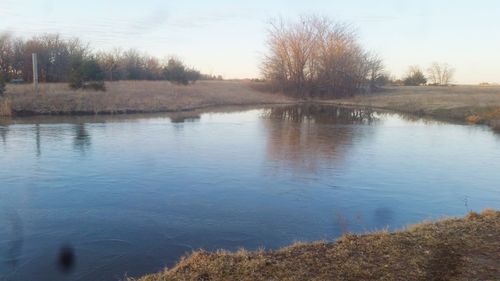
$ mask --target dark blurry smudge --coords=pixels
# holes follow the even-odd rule
[[[76,257],[74,249],[69,245],[67,245],[62,247],[59,251],[57,264],[60,270],[65,273],[68,273],[72,271],[75,265]]]

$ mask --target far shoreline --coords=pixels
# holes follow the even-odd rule
[[[496,130],[500,129],[500,87],[462,86],[450,86],[446,87],[426,86],[413,87],[409,86],[384,87],[372,94],[359,94],[352,97],[330,100],[313,99],[309,100],[290,98],[283,94],[271,93],[266,83],[241,80],[237,81],[202,81],[186,86],[182,86],[163,81],[129,81],[107,82],[108,92],[73,91],[65,84],[42,84],[39,96],[32,93],[31,85],[9,85],[6,97],[10,111],[2,114],[14,118],[45,116],[95,116],[193,112],[198,111],[208,112],[229,107],[259,107],[301,104],[333,105],[343,107],[352,107],[406,114],[417,117],[428,117],[440,121],[464,124],[478,124],[487,125]]]

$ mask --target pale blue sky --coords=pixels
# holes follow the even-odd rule
[[[266,22],[273,17],[295,18],[300,15],[313,13],[329,17],[336,20],[352,23],[357,28],[361,41],[367,49],[375,51],[384,59],[387,70],[398,76],[404,73],[409,65],[417,64],[425,68],[433,61],[447,62],[456,68],[455,83],[500,82],[500,1],[489,0],[461,1],[442,0],[402,1],[391,0],[387,1],[354,0],[348,1],[320,0],[298,1],[272,0],[236,1],[223,0],[203,1],[170,1],[148,0],[137,1],[115,0],[64,0],[0,0],[0,31],[9,31],[18,36],[28,37],[35,34],[58,32],[67,37],[77,36],[88,42],[96,49],[109,49],[113,47],[136,48],[156,56],[163,57],[174,54],[182,58],[187,63],[207,73],[221,74],[228,78],[255,77],[259,75],[259,63],[265,50]]]

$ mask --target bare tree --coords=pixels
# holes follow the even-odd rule
[[[145,61],[145,65],[146,77],[147,80],[158,80],[162,78],[162,70],[163,72],[162,66],[159,60],[155,57],[147,57]]]
[[[112,81],[120,79],[119,70],[120,61],[122,52],[121,49],[116,48],[109,52],[99,52],[96,56],[100,66],[104,71],[106,80]]]
[[[41,82],[68,82],[72,80],[81,81],[70,75],[75,73],[75,66],[80,62],[85,65],[86,70],[99,70],[100,73],[92,73],[87,75],[101,75],[106,80],[166,80],[165,69],[168,63],[133,49],[124,52],[119,49],[114,49],[108,52],[93,52],[88,45],[81,42],[78,38],[66,39],[57,34],[47,34],[26,39],[13,37],[7,33],[0,33],[0,71],[6,81],[19,78],[25,81],[32,81],[33,72],[32,67],[32,53],[38,53],[39,78]],[[213,76],[203,75],[194,69],[184,67],[186,81],[191,82],[200,79],[216,79]],[[290,50],[297,54],[299,50],[296,43]],[[304,77],[303,73],[294,73],[295,77]],[[294,61],[293,65],[300,63]]]
[[[336,23],[326,18],[313,16],[306,16],[295,22],[286,22],[281,19],[270,23],[267,43],[269,50],[263,61],[261,69],[265,78],[271,81],[283,92],[303,97],[317,96],[322,97],[334,97],[351,95],[369,85],[381,72],[383,68],[381,60],[375,56],[371,56],[361,48],[357,40],[356,33],[348,25]]]
[[[429,79],[433,85],[439,85],[444,86],[449,85],[453,78],[453,77],[455,70],[446,63],[439,63],[435,62],[427,69]]]
[[[372,91],[376,90],[377,86],[377,81],[379,81],[385,74],[383,73],[384,67],[382,60],[378,55],[374,54],[372,54],[367,58],[368,76],[370,83],[370,91]]]
[[[4,76],[8,76],[10,74],[12,62],[13,62],[13,54],[12,39],[9,33],[2,33],[4,34],[0,34],[0,73],[4,75]],[[7,77],[4,78],[7,79]]]

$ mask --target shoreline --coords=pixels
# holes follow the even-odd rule
[[[373,94],[361,94],[353,97],[334,100],[323,100],[319,99],[305,100],[290,98],[280,94],[266,92],[266,84],[246,81],[203,81],[187,86],[181,86],[162,81],[121,81],[117,82],[107,82],[108,92],[70,91],[66,84],[44,84],[41,90],[42,94],[38,96],[32,95],[30,85],[10,85],[7,97],[10,101],[10,117],[17,118],[44,116],[94,116],[191,112],[198,111],[210,111],[225,107],[268,106],[302,104],[314,104],[364,108],[406,114],[417,117],[428,117],[440,121],[487,125],[496,130],[500,130],[500,87],[461,86],[443,87],[424,86],[416,87],[403,86],[395,87],[386,87]]]
[[[295,103],[295,101],[281,94],[272,94],[253,89],[251,83],[247,81],[202,81],[186,86],[173,84],[165,81],[119,81],[106,83],[107,91],[101,92],[83,90],[71,91],[67,84],[57,83],[41,84],[40,94],[34,95],[30,85],[9,85],[4,101],[8,101],[3,114],[0,103],[0,116],[9,117],[62,116],[109,115],[187,112],[221,107],[242,106],[258,106]]]
[[[46,113],[44,114],[36,112],[26,111],[15,112],[15,115],[2,118],[25,118],[48,117],[81,117],[98,116],[102,117],[111,116],[124,116],[166,114],[185,113],[198,112],[202,113],[207,112],[218,112],[222,109],[229,108],[257,108],[269,106],[279,106],[300,104],[300,102],[277,102],[275,103],[269,102],[262,103],[228,104],[211,104],[195,107],[189,107],[172,110],[160,110],[156,111],[144,110],[136,110],[114,111],[94,113],[86,111],[79,112],[57,113]]]
[[[363,108],[372,110],[377,111],[386,111],[398,114],[402,114],[412,116],[419,118],[427,118],[439,121],[463,125],[478,125],[487,126],[495,130],[500,130],[500,119],[485,119],[487,120],[482,119],[477,121],[468,121],[468,118],[475,115],[456,116],[456,114],[446,114],[445,112],[439,113],[429,113],[422,111],[401,110],[397,108],[380,106],[376,106],[372,105],[364,104],[330,101],[326,101],[322,102],[320,101],[317,103],[322,104],[337,106],[342,107]],[[466,110],[470,110],[473,108],[467,108]]]
[[[433,86],[400,86],[398,87],[387,87],[372,95],[360,95],[346,99],[324,101],[324,103],[342,106],[364,107],[376,110],[387,110],[398,113],[406,114],[418,117],[427,117],[441,121],[472,125],[476,124],[481,125],[486,125],[495,130],[500,130],[500,87],[460,86],[451,86],[447,87]]]
[[[280,102],[274,102],[238,104],[217,104],[182,108],[174,110],[160,110],[156,111],[144,110],[107,111],[96,113],[86,111],[78,112],[56,113],[43,113],[28,111],[19,111],[11,116],[0,116],[0,120],[15,119],[43,118],[50,117],[101,117],[136,116],[140,115],[142,116],[162,114],[205,113],[218,112],[227,108],[238,110],[241,109],[247,109],[266,107],[307,104],[312,105],[328,105],[347,108],[351,108],[366,109],[374,111],[381,111],[412,116],[419,118],[427,118],[439,121],[464,125],[482,125],[487,126],[495,130],[500,130],[500,124],[492,123],[485,121],[472,123],[467,121],[466,117],[464,118],[448,115],[441,115],[410,111],[399,110],[398,108],[375,106],[366,104],[350,103],[342,101],[328,100],[313,100],[309,101],[297,100],[298,101]]]
[[[175,266],[162,272],[142,277],[138,279],[129,278],[128,281],[195,280],[494,280],[500,276],[500,233],[500,211],[486,210],[480,214],[472,212],[463,218],[450,218],[432,222],[426,222],[411,226],[401,231],[391,232],[384,231],[357,235],[347,234],[332,242],[322,242],[300,243],[277,250],[248,252],[244,250],[233,252],[220,251],[216,252],[196,251],[184,258]]]

